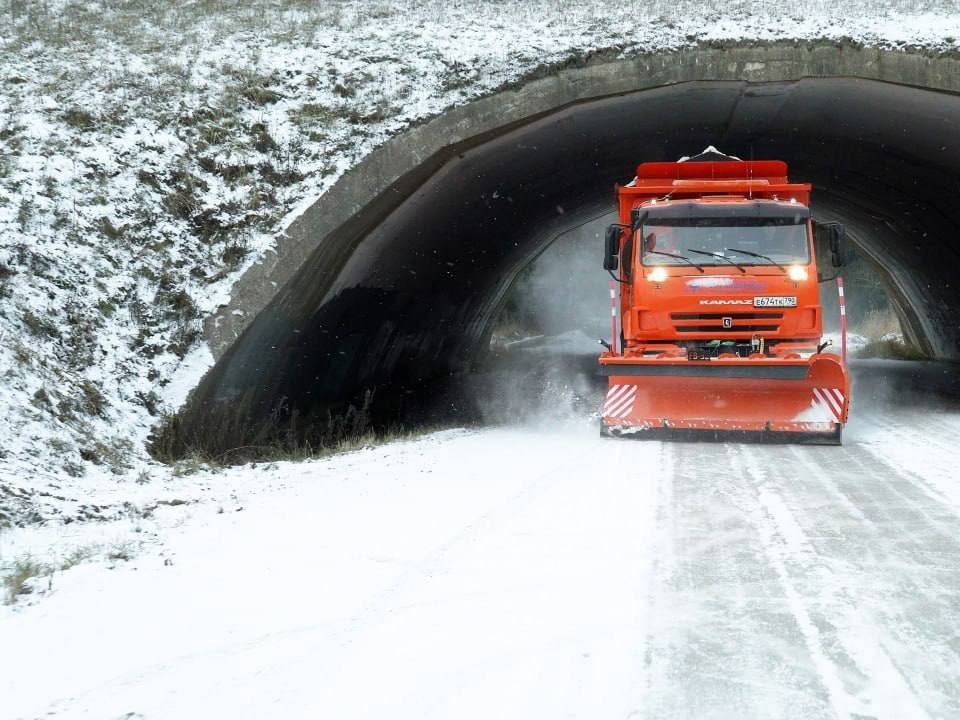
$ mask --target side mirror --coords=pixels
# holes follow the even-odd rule
[[[830,227],[829,246],[831,257],[831,266],[838,268],[846,264],[847,256],[847,240],[845,226],[841,224],[832,224]]]
[[[617,225],[611,225],[606,229],[603,265],[603,269],[609,271],[614,271],[618,269],[619,265],[620,238],[623,229]]]

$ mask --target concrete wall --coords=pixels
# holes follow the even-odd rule
[[[789,81],[809,77],[852,77],[878,80],[950,92],[960,92],[960,59],[831,43],[776,43],[757,46],[703,47],[608,62],[593,62],[577,67],[538,71],[534,77],[496,94],[452,109],[384,144],[343,177],[292,225],[270,253],[236,282],[230,304],[205,321],[205,336],[218,359],[322,243],[328,247],[331,278],[344,265],[356,242],[451,157],[517,125],[575,103],[689,81],[745,80],[751,82]]]
[[[960,223],[960,60],[837,45],[776,44],[757,47],[707,48],[545,71],[500,93],[451,110],[385,144],[344,177],[291,227],[276,249],[238,281],[231,303],[206,322],[206,334],[219,361],[198,387],[180,421],[179,448],[217,451],[299,437],[320,438],[331,420],[375,393],[371,412],[382,422],[443,419],[442,412],[457,416],[466,400],[456,392],[486,346],[488,328],[514,275],[556,235],[611,207],[613,182],[628,182],[639,160],[672,160],[716,143],[727,153],[787,159],[793,178],[814,183],[813,210],[820,219],[847,222],[855,239],[889,274],[894,297],[913,337],[935,357],[960,357],[960,248],[955,229]]]

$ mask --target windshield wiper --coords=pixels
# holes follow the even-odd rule
[[[676,258],[682,260],[696,268],[699,272],[704,273],[705,271],[701,266],[684,256],[677,254],[651,250],[644,250],[645,254],[656,254]]]
[[[746,274],[747,271],[742,266],[721,254],[687,248],[686,251],[694,253],[718,258],[728,263],[733,265],[743,273]]]
[[[748,251],[732,248],[725,248],[726,251],[738,253],[767,260],[768,261],[779,268],[783,272],[787,274],[786,268],[778,262],[768,256]]]

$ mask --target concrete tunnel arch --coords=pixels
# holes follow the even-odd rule
[[[960,248],[955,229],[960,218],[960,60],[836,44],[774,44],[754,47],[699,48],[556,70],[446,113],[387,142],[340,181],[287,230],[276,251],[238,280],[231,303],[206,321],[205,334],[218,361],[191,396],[177,423],[177,450],[223,451],[286,437],[322,435],[334,417],[373,392],[371,411],[376,422],[419,421],[458,409],[457,383],[484,351],[491,322],[513,277],[557,234],[612,206],[612,183],[628,181],[640,160],[671,160],[713,144],[732,154],[788,160],[793,178],[814,183],[813,211],[818,219],[845,221],[855,242],[887,275],[893,300],[913,340],[937,358],[960,357],[960,286],[955,277]]]

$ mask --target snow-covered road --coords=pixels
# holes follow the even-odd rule
[[[645,442],[598,438],[593,422],[556,429],[512,428],[450,432],[317,462],[235,472],[260,474],[269,490],[250,494],[241,512],[200,507],[158,545],[126,563],[81,565],[58,577],[53,593],[36,601],[0,609],[0,717],[184,718],[947,718],[960,716],[960,410],[889,407],[856,413],[842,448]]]

